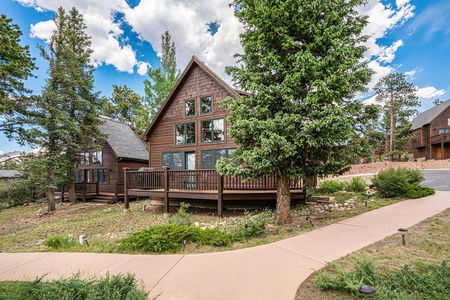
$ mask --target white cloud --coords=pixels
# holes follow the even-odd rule
[[[439,90],[434,87],[426,87],[422,88],[418,88],[416,94],[419,98],[423,98],[428,99],[435,98],[445,94],[445,90],[439,89]]]
[[[416,74],[420,73],[423,70],[419,68],[416,68],[410,71],[404,72],[404,74],[409,81],[411,81],[415,80],[416,76]]]
[[[53,32],[56,28],[56,26],[52,19],[48,21],[45,21],[30,25],[30,36],[33,38],[38,38],[48,42]]]
[[[148,68],[151,67],[149,63],[143,62],[138,62],[137,64],[138,70],[137,68],[137,73],[142,76],[145,76],[147,73]]]
[[[396,52],[399,47],[403,46],[403,41],[401,40],[396,40],[391,46],[387,47],[381,47],[381,50],[379,54],[378,55],[378,61],[386,63],[390,63],[394,60]]]

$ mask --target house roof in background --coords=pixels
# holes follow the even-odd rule
[[[133,130],[129,125],[116,121],[111,120],[107,118],[101,117],[100,119],[105,122],[99,126],[100,131],[108,136],[106,140],[116,154],[117,158],[134,159],[143,160],[148,161],[148,152],[145,144],[140,137],[135,134]]]
[[[0,170],[0,179],[11,178],[17,178],[21,176],[19,171],[15,170]]]
[[[434,107],[419,114],[416,118],[412,120],[411,125],[411,130],[415,130],[420,128],[425,125],[430,123],[432,121],[446,109],[450,106],[450,99],[449,99]]]

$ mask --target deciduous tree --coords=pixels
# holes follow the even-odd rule
[[[278,181],[277,196],[277,212],[282,223],[290,223],[290,179],[296,176],[307,178],[316,174],[322,176],[343,171],[357,154],[352,143],[355,122],[361,106],[352,99],[357,91],[362,91],[371,77],[371,71],[362,59],[366,48],[362,45],[366,38],[361,33],[368,20],[357,13],[356,6],[363,4],[364,0],[317,0],[305,1],[289,0],[285,1],[273,0],[237,0],[233,2],[237,18],[246,28],[240,39],[245,53],[237,54],[239,66],[226,69],[238,87],[249,92],[249,96],[242,97],[238,100],[226,99],[222,102],[230,113],[228,120],[231,124],[227,132],[239,146],[232,156],[243,164],[237,166],[233,160],[220,160],[217,166],[220,173],[229,173],[252,178],[269,174],[275,175]]]
[[[417,88],[411,83],[407,82],[405,75],[394,72],[384,77],[375,85],[374,89],[377,101],[383,103],[383,110],[385,127],[387,132],[386,145],[387,155],[393,160],[394,155],[401,155],[406,151],[405,146],[409,136],[410,122],[410,118],[417,114],[417,108],[419,105],[418,97],[416,95]]]

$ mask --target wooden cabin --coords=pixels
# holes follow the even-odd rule
[[[408,145],[409,153],[413,155],[414,159],[434,159],[438,160],[450,158],[450,99],[430,109],[419,114],[411,123],[411,139]]]
[[[75,189],[78,198],[85,200],[90,198],[105,199],[113,202],[123,198],[124,194],[124,168],[138,169],[142,167],[148,167],[148,153],[145,143],[135,134],[133,129],[129,125],[125,124],[105,118],[101,118],[103,122],[99,127],[100,131],[107,136],[106,141],[101,146],[101,150],[93,150],[80,153],[80,161],[78,170],[75,174]]]
[[[228,97],[236,99],[246,94],[234,89],[218,76],[194,55],[151,123],[144,135],[144,140],[148,145],[148,166],[156,171],[145,172],[131,171],[126,172],[126,202],[128,196],[133,195],[164,199],[167,212],[169,200],[180,200],[191,199],[213,201],[217,201],[220,215],[222,211],[222,203],[228,201],[257,200],[268,200],[272,201],[276,199],[276,179],[272,176],[267,176],[246,183],[242,178],[234,178],[230,176],[220,176],[215,169],[216,161],[222,157],[229,157],[238,146],[227,135],[227,129],[230,125],[226,119],[229,113],[225,108],[220,105],[220,99]],[[292,199],[304,199],[306,195],[301,187],[301,179],[292,181]]]

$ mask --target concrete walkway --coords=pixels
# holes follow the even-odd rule
[[[30,280],[43,275],[48,279],[56,279],[70,276],[78,271],[82,277],[104,276],[107,272],[114,274],[129,272],[135,274],[137,279],[142,280],[150,294],[150,298],[167,299],[293,299],[299,285],[313,272],[321,268],[328,262],[336,259],[396,233],[399,227],[409,227],[450,207],[450,192],[437,191],[435,195],[419,199],[405,201],[351,218],[289,239],[262,246],[240,250],[216,253],[181,255],[146,255],[67,253],[0,253],[0,281],[9,280]]]

